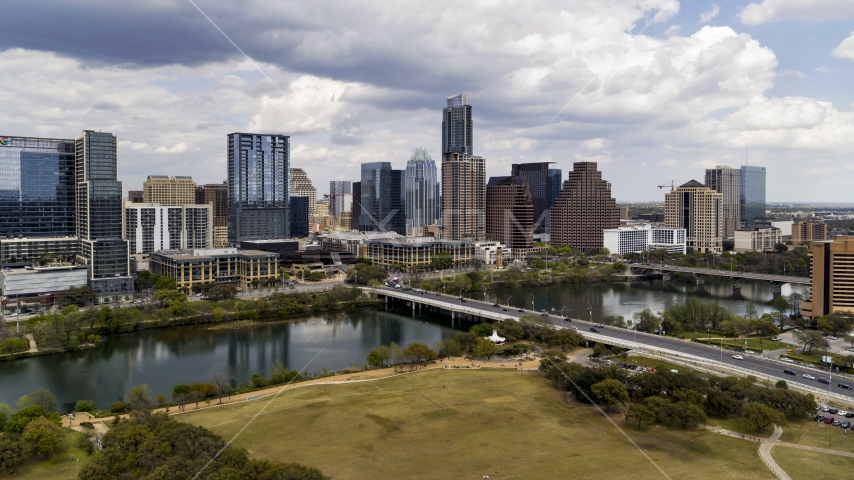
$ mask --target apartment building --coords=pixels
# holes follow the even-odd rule
[[[486,233],[489,238],[500,242],[514,250],[531,248],[533,240],[534,216],[534,211],[528,178],[523,176],[510,176],[508,177],[491,177],[486,188]]]
[[[808,248],[811,259],[811,299],[801,302],[800,309],[801,315],[813,318],[829,314],[841,312],[854,313],[854,236],[838,236],[830,241],[813,241]]]
[[[154,204],[154,203],[166,206],[192,204],[196,202],[196,183],[191,176],[179,176],[149,175],[143,185],[143,203]]]
[[[213,218],[213,204],[195,204],[172,206],[145,203],[139,204],[126,202],[124,210],[124,237],[128,242],[130,255],[150,253],[162,250],[183,249],[205,249],[214,247]]]
[[[550,244],[557,246],[568,245],[586,251],[601,249],[604,245],[604,230],[619,227],[619,211],[611,194],[611,183],[604,180],[595,162],[576,162],[563,185],[551,211]]]
[[[782,233],[779,228],[771,227],[755,227],[753,228],[743,228],[736,230],[734,240],[734,251],[739,252],[753,251],[764,252],[768,252],[773,251],[775,246],[782,242]]]
[[[792,243],[795,245],[801,245],[816,241],[824,241],[827,237],[827,227],[825,223],[812,221],[805,221],[793,223],[791,227],[792,231]]]

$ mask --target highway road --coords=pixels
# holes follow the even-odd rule
[[[638,332],[631,330],[607,326],[599,329],[598,335],[640,344],[651,350],[664,349],[694,356],[709,360],[750,370],[792,383],[797,383],[848,397],[854,402],[854,390],[842,388],[839,383],[854,385],[854,381],[833,375],[831,385],[820,384],[817,380],[804,379],[803,374],[809,374],[817,377],[831,377],[827,373],[754,355],[741,353],[743,360],[735,360],[732,356],[740,353],[729,350],[713,348],[699,343],[682,341],[674,338]],[[381,287],[376,290],[388,292],[399,298],[416,300],[420,297],[427,297],[434,301],[438,297],[451,306],[460,306],[482,310],[518,319],[523,316],[533,314],[542,315],[542,313],[502,305],[497,307],[490,303],[472,299],[465,299],[461,302],[458,296],[439,294],[431,292],[418,293],[414,290],[404,291],[387,287]],[[595,324],[582,319],[573,319],[565,320],[555,315],[548,315],[548,319],[557,327],[569,328],[576,327],[580,334],[591,333],[590,329]],[[794,370],[796,376],[783,373],[784,369]]]
[[[628,264],[629,269],[638,269],[657,270],[667,272],[680,272],[710,276],[721,276],[731,278],[761,280],[780,283],[788,283],[809,285],[811,281],[810,277],[799,277],[786,275],[766,274],[761,273],[732,271],[713,268],[698,268],[692,267],[674,266],[663,264]]]

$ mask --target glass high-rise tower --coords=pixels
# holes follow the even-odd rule
[[[373,162],[361,164],[361,179],[359,187],[360,197],[359,203],[361,212],[358,218],[358,230],[363,231],[379,231],[383,232],[392,231],[402,235],[406,233],[404,199],[404,171],[392,169],[390,162]]]
[[[467,94],[461,93],[459,94],[447,97],[447,106],[443,110],[442,133],[442,149],[443,159],[446,154],[457,153],[469,155],[473,155],[472,147],[473,143],[472,114],[472,108],[467,101]]]
[[[229,210],[228,215],[228,240],[230,244],[236,245],[245,240],[281,239],[290,237],[289,204],[289,137],[284,135],[255,134],[247,133],[233,133],[228,135],[227,177]]]
[[[741,166],[740,205],[740,213],[742,221],[752,221],[766,216],[766,168],[755,166]]]
[[[722,208],[721,212],[722,230],[722,238],[727,239],[734,238],[736,230],[740,228],[741,170],[722,165],[718,165],[713,169],[707,169],[705,177],[705,186],[722,194]]]
[[[133,291],[133,282],[129,275],[128,243],[123,238],[122,226],[123,194],[122,183],[117,180],[117,137],[110,133],[87,130],[75,137],[76,218],[77,232],[80,243],[80,256],[86,260],[90,268],[90,286],[100,294],[121,294]]]
[[[421,235],[425,226],[438,224],[440,212],[440,194],[437,167],[434,161],[424,148],[417,148],[407,164],[405,172],[406,235]]]

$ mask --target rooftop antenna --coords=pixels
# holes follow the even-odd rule
[[[746,166],[749,165],[748,158],[748,146],[745,146],[745,164]]]

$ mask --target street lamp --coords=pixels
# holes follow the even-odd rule
[[[592,305],[589,303],[588,302],[589,312],[590,323],[592,323]]]
[[[531,296],[532,300],[532,311],[536,311],[534,304],[534,298],[533,294],[528,294]]]

